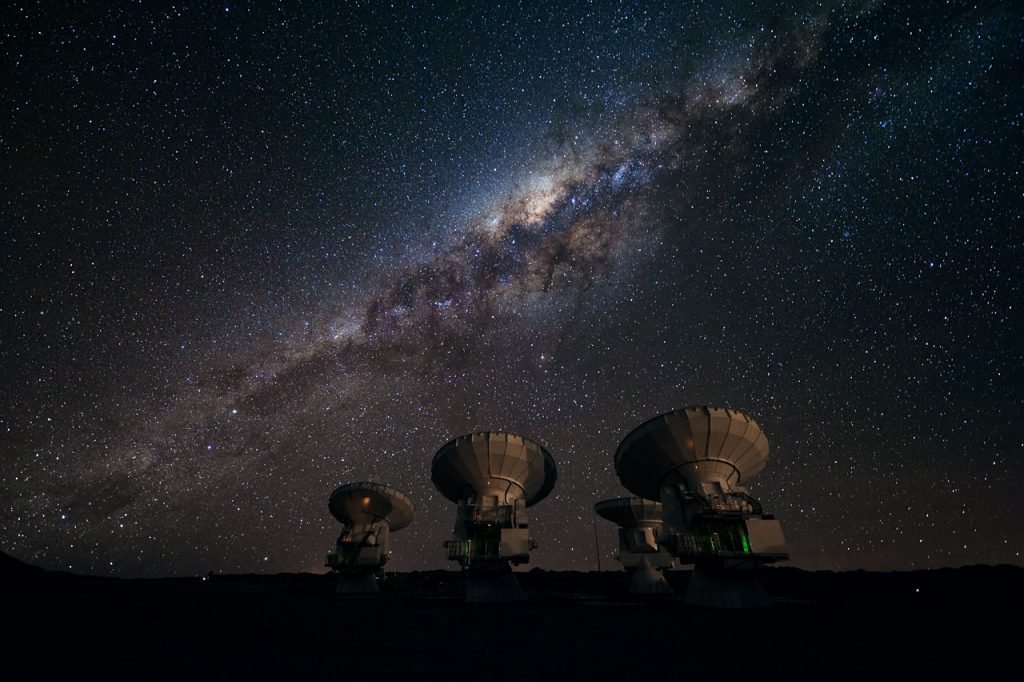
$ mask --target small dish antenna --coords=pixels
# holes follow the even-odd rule
[[[663,512],[661,503],[638,497],[626,497],[603,500],[595,504],[595,512],[600,516],[618,525],[619,549],[616,557],[630,574],[629,592],[635,594],[669,594],[672,590],[660,569],[669,568],[675,565],[675,558],[657,542],[658,533],[663,524]]]
[[[376,578],[383,574],[382,566],[388,561],[390,533],[406,528],[414,519],[415,505],[408,496],[392,487],[374,482],[356,482],[343,485],[334,490],[329,499],[329,511],[343,526],[334,551],[327,556],[326,565],[341,575],[336,592],[344,594],[363,594],[380,592]]]

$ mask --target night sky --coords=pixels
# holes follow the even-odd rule
[[[456,568],[443,558],[456,510],[429,482],[435,449],[462,433],[487,429],[517,432],[541,442],[558,462],[559,480],[550,497],[532,509],[533,567],[588,570],[595,567],[594,501],[622,494],[611,459],[625,433],[656,414],[695,403],[729,406],[756,417],[770,439],[772,458],[750,489],[782,522],[796,566],[811,569],[910,569],[982,563],[1023,563],[1024,211],[1024,11],[1019,3],[777,2],[404,3],[324,2],[169,6],[165,3],[13,2],[1,9],[0,248],[0,550],[47,568],[128,576],[321,570],[340,528],[327,511],[328,495],[340,483],[372,479],[407,491],[419,507],[414,525],[392,536],[392,570]],[[614,526],[598,520],[603,567],[616,567]]]

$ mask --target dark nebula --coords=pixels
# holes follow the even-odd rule
[[[981,563],[1020,563],[1019,481],[1024,479],[1022,277],[1024,12],[1013,3],[578,3],[396,4],[327,2],[195,9],[23,4],[3,9],[2,218],[0,521],[5,552],[49,568],[137,576],[249,571],[319,571],[337,532],[326,499],[338,483],[372,479],[406,490],[418,504],[417,520],[393,540],[393,570],[441,568],[455,510],[429,483],[430,458],[451,437],[475,430],[506,429],[542,441],[560,466],[556,490],[531,514],[541,568],[585,570],[596,566],[592,503],[624,492],[612,471],[612,452],[629,429],[658,413],[690,404],[723,404],[755,415],[772,443],[772,459],[751,490],[783,523],[796,565],[813,569],[905,569]],[[599,522],[602,563],[613,566],[614,528]]]

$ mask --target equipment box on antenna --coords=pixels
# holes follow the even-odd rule
[[[500,545],[500,549],[499,553],[501,558],[510,560],[514,563],[529,563],[529,554],[532,548],[528,529],[519,529],[501,528]]]
[[[757,554],[778,555],[788,557],[786,546],[780,522],[774,519],[752,518],[745,519],[751,552]]]

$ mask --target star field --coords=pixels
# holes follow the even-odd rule
[[[129,576],[320,570],[339,528],[327,511],[327,496],[340,483],[371,479],[405,490],[417,504],[417,520],[393,538],[390,570],[441,568],[455,510],[430,484],[430,457],[448,439],[476,430],[509,430],[541,441],[558,463],[557,487],[530,515],[538,548],[530,565],[585,571],[595,567],[594,502],[623,494],[611,458],[624,434],[655,414],[691,404],[725,405],[754,415],[770,439],[772,458],[750,489],[782,522],[795,565],[811,569],[909,569],[980,563],[1022,563],[1019,482],[1024,478],[1022,278],[1024,14],[1011,3],[617,3],[292,3],[195,7],[24,2],[2,9],[0,329],[0,550],[48,568]],[[614,527],[597,521],[603,567],[614,566]]]

